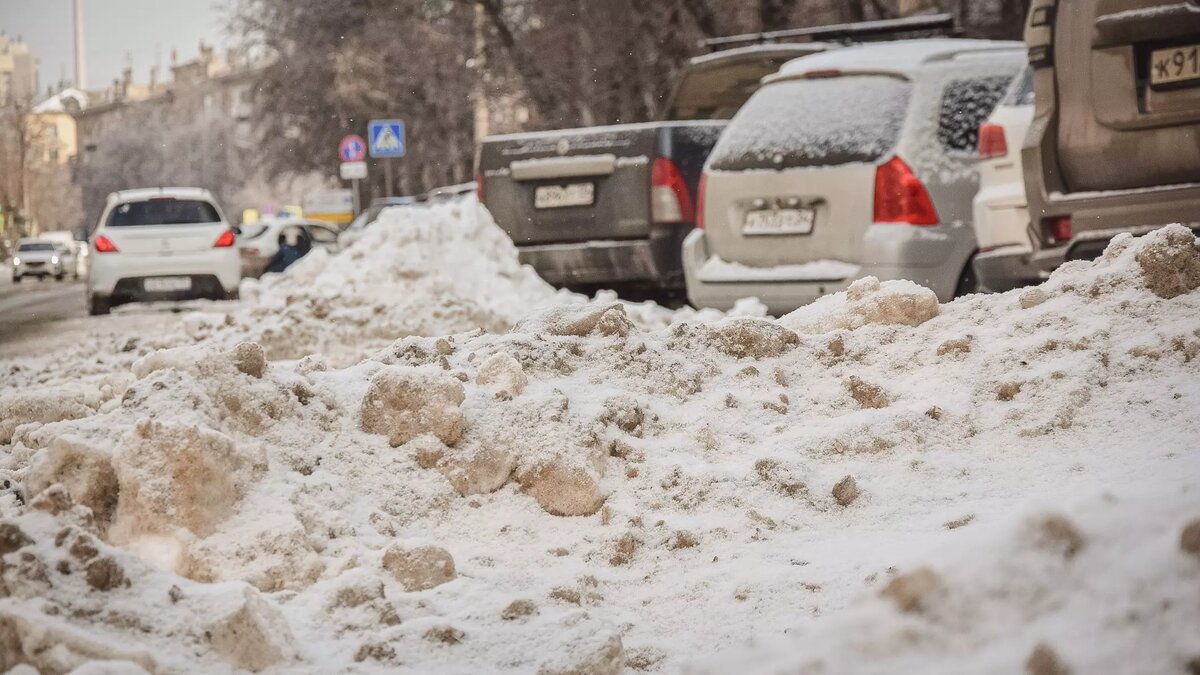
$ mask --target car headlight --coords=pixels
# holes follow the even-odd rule
[[[13,267],[18,266],[21,264],[21,260],[19,258],[15,257],[13,259]]]
[[[59,262],[59,257],[57,256],[52,256],[51,261],[52,264],[58,264]]]

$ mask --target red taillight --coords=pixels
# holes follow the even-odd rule
[[[925,226],[935,225],[939,224],[939,218],[926,189],[907,164],[898,157],[894,157],[888,162],[877,167],[875,186],[874,207],[874,223],[902,223]]]
[[[114,243],[108,238],[105,236],[102,235],[95,237],[93,244],[97,253],[107,253],[118,252],[118,250]]]
[[[991,159],[1005,156],[1008,152],[1004,128],[998,124],[986,123],[979,128],[978,151],[981,159]]]
[[[232,230],[227,230],[221,234],[214,244],[214,248],[219,248],[232,247],[234,244],[236,239],[235,234]]]
[[[1060,216],[1048,218],[1042,220],[1042,231],[1049,244],[1056,244],[1070,241],[1073,235],[1073,226],[1071,216]]]
[[[652,185],[651,194],[652,218],[655,223],[668,223],[691,222],[695,220],[695,206],[691,198],[690,192],[677,166],[667,158],[659,157],[653,162],[651,181]]]
[[[476,192],[477,198],[480,203],[485,203],[486,191],[484,180],[484,176],[481,170],[476,172],[475,178],[476,184]]]
[[[705,206],[707,173],[702,173],[699,184],[696,212],[696,227],[703,230],[705,219],[704,212]]]

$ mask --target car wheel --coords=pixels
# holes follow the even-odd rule
[[[15,275],[13,277],[13,281],[16,285],[16,283],[21,283],[23,277]]]
[[[95,295],[89,296],[89,312],[90,316],[108,315],[111,310],[110,299]]]
[[[60,281],[64,280],[65,276],[65,274],[61,273],[55,275],[55,280]]]
[[[972,256],[967,262],[961,274],[953,297],[957,298],[968,295],[982,292],[975,274],[973,263],[975,258]]]

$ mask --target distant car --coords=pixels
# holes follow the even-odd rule
[[[50,276],[61,281],[65,274],[65,267],[61,252],[55,242],[49,240],[29,238],[25,238],[18,241],[18,249],[12,260],[13,274],[13,283],[20,283],[23,278],[37,276],[40,280]]]
[[[1069,260],[1096,259],[1114,236],[1126,232],[1141,234],[1166,224],[1183,223],[1200,230],[1200,4],[1175,0],[1033,0],[1025,32],[1036,95],[1034,121],[1023,148],[1023,166],[1031,216],[1035,263],[1046,272]]]
[[[434,188],[427,193],[427,201],[434,202],[451,200],[461,198],[478,192],[478,186],[476,182],[470,182]]]
[[[106,314],[118,304],[140,301],[235,298],[241,277],[241,267],[235,233],[226,220],[212,195],[206,190],[195,188],[156,188],[124,191],[110,194],[90,242],[91,260],[87,287],[91,315]]]
[[[980,189],[974,200],[974,225],[979,251],[974,260],[976,278],[982,290],[1001,292],[1043,281],[1043,274],[1032,262],[1033,249],[1029,234],[1029,215],[1022,169],[1021,148],[1033,118],[1034,102],[1031,71],[1027,68],[1013,83],[1005,97],[982,127],[979,134]]]
[[[76,241],[74,234],[68,231],[53,231],[42,233],[39,237],[40,239],[52,241],[58,250],[62,261],[65,275],[75,279],[79,279],[81,264],[81,242]]]
[[[243,226],[237,242],[240,254],[243,276],[259,278],[266,269],[272,257],[278,252],[280,245],[279,240],[284,230],[289,227],[300,227],[307,233],[313,245],[334,253],[341,249],[338,243],[339,233],[335,227],[326,222],[299,218],[283,218],[261,221],[253,225]]]
[[[384,210],[391,207],[405,207],[417,205],[419,202],[418,198],[410,196],[394,197],[375,199],[367,209],[361,212],[339,236],[339,244],[343,249],[352,245],[362,234],[365,229],[376,221]]]
[[[700,191],[701,221],[684,242],[683,258],[689,299],[697,306],[730,309],[739,298],[754,296],[779,315],[846,287],[861,276],[910,280],[932,288],[943,302],[974,289],[970,261],[977,247],[971,221],[972,198],[978,189],[977,132],[1024,63],[1021,43],[929,38],[850,47],[792,60],[762,85],[731,122],[709,157]]]

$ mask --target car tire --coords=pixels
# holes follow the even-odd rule
[[[954,294],[955,299],[968,295],[985,292],[980,287],[976,277],[973,263],[975,258],[973,255],[966,263],[960,275]]]
[[[22,279],[22,277],[14,274],[13,278],[13,282],[14,284],[21,283]]]
[[[61,273],[60,273],[54,276],[56,281],[63,281],[65,277],[65,274]]]
[[[105,297],[94,295],[89,295],[88,304],[89,315],[93,316],[108,315],[111,311],[111,307],[110,300]]]

